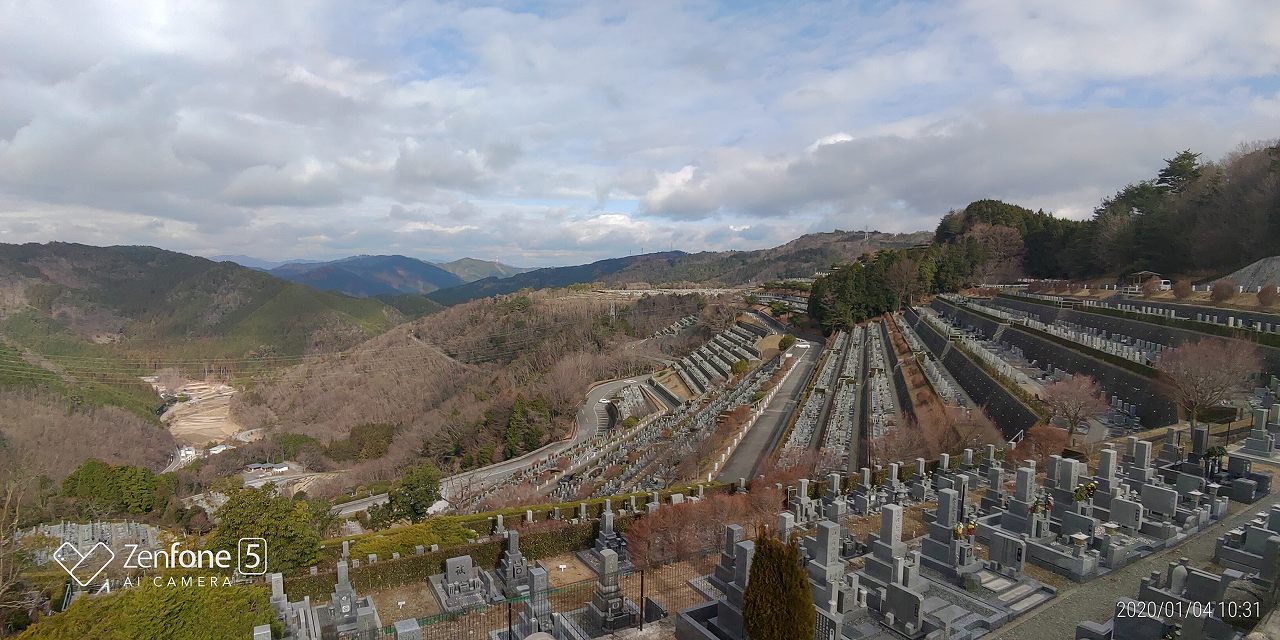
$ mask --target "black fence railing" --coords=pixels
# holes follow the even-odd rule
[[[641,610],[634,622],[624,628],[639,628],[647,624],[655,624],[661,616],[672,617],[680,610],[705,602],[706,598],[691,583],[712,572],[717,556],[709,555],[698,559],[678,562],[655,568],[633,571],[619,575],[619,586],[625,598]],[[521,614],[529,610],[527,597],[513,598],[455,613],[446,613],[417,619],[422,640],[444,640],[506,638],[520,638]],[[591,628],[586,611],[596,589],[597,580],[592,578],[549,587],[547,597],[551,611],[570,621],[590,637],[605,637],[608,633]],[[375,630],[344,635],[352,640],[383,640],[397,637],[394,624]],[[654,622],[645,623],[646,616]]]

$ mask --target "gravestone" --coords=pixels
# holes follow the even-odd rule
[[[527,562],[519,549],[519,536],[518,531],[511,530],[507,532],[507,545],[500,557],[496,574],[504,596],[511,598],[523,597],[527,591],[526,576],[528,569]]]
[[[548,598],[549,586],[548,574],[542,567],[536,566],[528,571],[526,590],[529,597],[523,602],[523,610],[520,615],[520,624],[519,629],[524,637],[536,632],[553,632],[553,627],[551,606]]]
[[[601,570],[592,599],[587,608],[586,615],[591,626],[602,631],[612,632],[632,626],[638,620],[638,607],[625,598],[618,584],[619,574],[618,556],[612,549],[606,549],[601,554]]]

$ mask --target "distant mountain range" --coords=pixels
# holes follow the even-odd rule
[[[464,284],[489,277],[502,278],[521,273],[529,270],[492,261],[464,258],[448,262],[436,263],[399,255],[361,255],[330,261],[297,260],[282,262],[274,262],[248,256],[230,255],[213,258],[265,271],[278,277],[324,290],[335,291],[358,297],[389,297],[407,294],[419,295]]]
[[[595,282],[610,284],[645,282],[656,285],[686,283],[732,286],[808,276],[882,248],[907,247],[930,242],[932,232],[899,234],[836,231],[806,235],[780,246],[762,250],[689,253],[678,251],[654,253],[602,260],[584,265],[537,269],[502,278],[490,277],[428,293],[427,297],[442,304],[451,305],[478,298],[511,293],[526,288],[537,289]]]

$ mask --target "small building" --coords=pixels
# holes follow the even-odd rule
[[[1140,291],[1144,283],[1153,278],[1157,280],[1161,280],[1161,274],[1151,271],[1144,270],[1132,273],[1125,276],[1122,283],[1125,289],[1135,291]]]
[[[281,473],[289,470],[289,465],[285,463],[255,463],[247,466],[247,470],[250,472],[273,473]]]

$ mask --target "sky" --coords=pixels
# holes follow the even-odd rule
[[[779,245],[804,233],[835,230],[929,231],[947,211],[988,196],[1079,219],[1123,185],[1153,176],[1167,158],[1187,147],[1215,160],[1242,143],[1280,136],[1280,4],[1272,0],[1103,0],[803,3],[519,2],[491,5],[414,2],[0,1],[0,242],[72,241],[98,245],[145,244],[206,256],[241,254],[276,260],[393,253],[440,260],[469,256],[523,266],[563,265],[647,251],[751,249]]]

